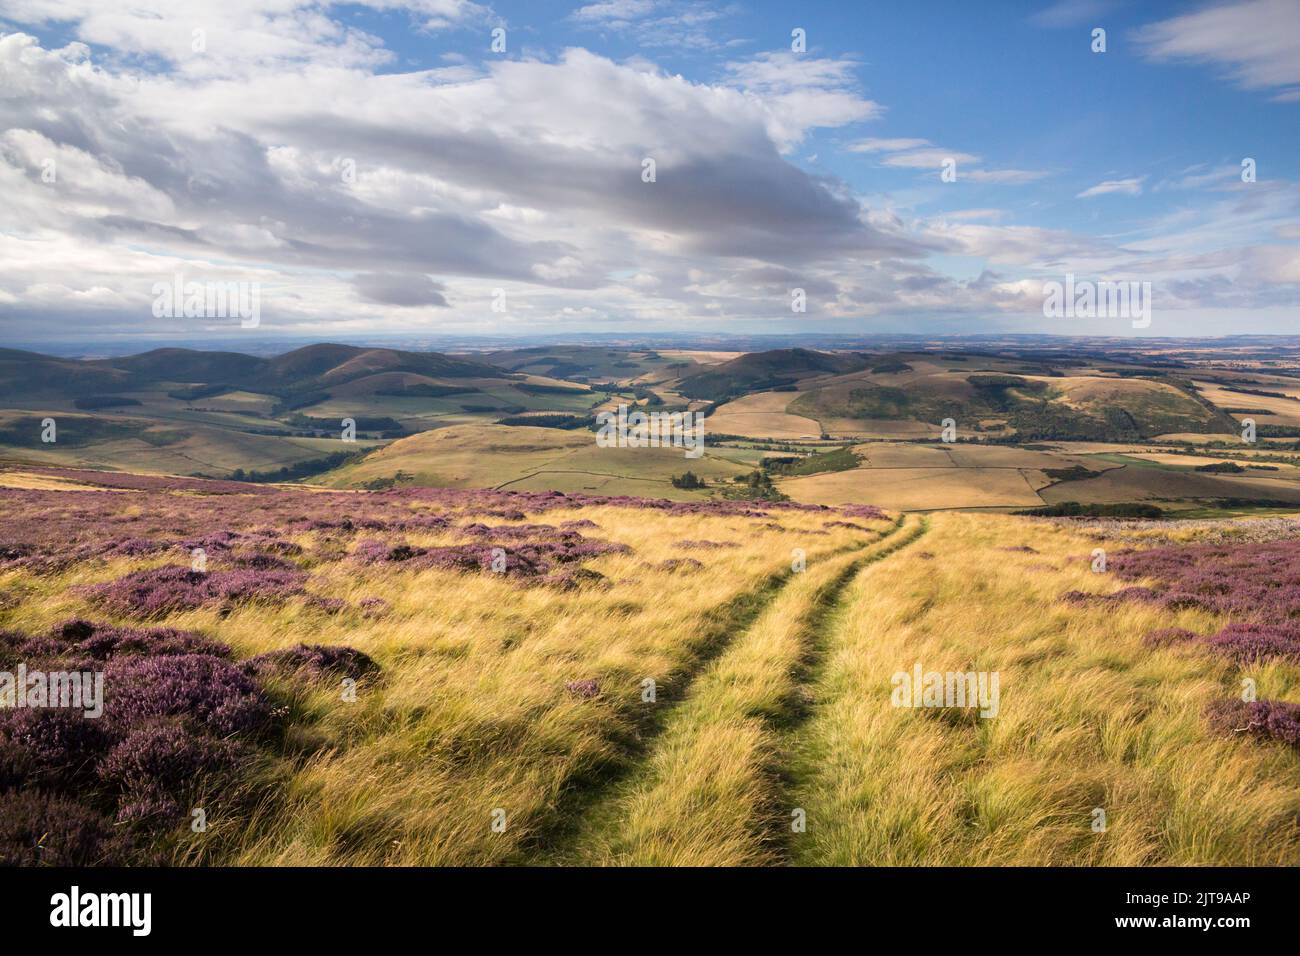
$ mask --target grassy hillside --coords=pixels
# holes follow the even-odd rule
[[[676,386],[677,391],[690,398],[716,401],[750,392],[792,386],[803,378],[821,374],[839,374],[867,367],[869,359],[863,355],[819,352],[800,348],[793,348],[747,354],[727,362],[687,373]]]
[[[1112,441],[1147,438],[1170,432],[1234,432],[1233,420],[1196,400],[1194,395],[1168,383],[1144,379],[1112,379],[1074,376],[1032,377],[994,373],[966,374],[947,372],[933,375],[895,375],[890,385],[865,381],[829,382],[802,392],[787,407],[789,413],[819,420],[911,420],[936,426],[949,418],[967,432],[1008,433],[1024,440]]]
[[[361,461],[320,477],[319,482],[332,487],[364,487],[390,483],[457,488],[503,488],[534,491],[549,490],[613,495],[620,494],[649,495],[686,500],[707,496],[711,490],[695,491],[674,488],[670,479],[689,470],[714,486],[729,486],[733,477],[748,473],[753,468],[710,454],[695,460],[685,458],[682,449],[664,448],[625,449],[597,447],[594,432],[520,426],[480,425],[451,427],[416,435],[391,444]]]
[[[922,517],[751,503],[620,501],[472,491],[338,492],[63,472],[0,474],[0,660],[102,655],[119,692],[103,736],[26,732],[29,713],[0,712],[0,860],[10,863],[133,863],[154,855],[171,864],[350,865],[638,864],[953,865],[1285,865],[1300,858],[1300,753],[1289,735],[1300,711],[1300,656],[1280,621],[1298,609],[1287,583],[1300,556],[1294,519],[1131,526],[964,514]],[[915,670],[998,675],[993,712],[950,701],[900,707],[896,681]],[[208,550],[206,571],[188,570],[196,541]],[[1091,570],[1095,547],[1112,554],[1109,572]],[[205,808],[208,830],[191,831],[189,808]],[[131,753],[148,760],[149,775],[129,773]],[[1239,700],[1246,676],[1259,693],[1252,705]]]

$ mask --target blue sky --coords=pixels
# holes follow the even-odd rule
[[[612,0],[592,4],[393,0],[338,5],[310,0],[0,0],[0,80],[18,95],[0,99],[0,184],[13,201],[0,214],[0,325],[17,338],[229,334],[229,320],[160,318],[150,311],[154,284],[174,279],[258,284],[267,327],[285,336],[434,331],[493,334],[707,328],[718,331],[1046,331],[1133,334],[1127,324],[1105,317],[1062,324],[1042,315],[1042,284],[1065,276],[1153,284],[1154,336],[1300,331],[1300,0],[1204,3],[1030,2],[869,4]],[[790,311],[792,289],[806,290],[807,312]],[[1257,181],[1242,182],[1241,161],[1255,160]],[[658,163],[654,183],[640,177],[645,157]],[[1105,29],[1105,53],[1092,51],[1094,28]],[[806,50],[791,50],[793,29],[805,30]],[[495,28],[504,30],[505,52],[490,49]]]

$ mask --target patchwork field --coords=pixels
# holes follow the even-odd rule
[[[331,487],[363,487],[378,482],[457,488],[491,488],[521,490],[553,490],[608,494],[652,495],[685,500],[699,500],[704,492],[673,488],[671,478],[688,470],[708,481],[725,482],[752,469],[715,453],[696,459],[687,459],[680,448],[601,449],[591,432],[517,426],[486,426],[444,428],[397,441],[354,465],[344,466],[320,479]]]
[[[1293,384],[1280,385],[1271,383],[1249,386],[1255,391],[1269,391],[1277,394],[1265,395],[1235,391],[1228,387],[1206,382],[1195,382],[1201,395],[1219,407],[1241,409],[1237,417],[1252,417],[1259,423],[1291,425],[1300,425],[1300,388]]]
[[[794,397],[790,392],[763,392],[750,395],[724,405],[707,418],[706,427],[714,433],[782,439],[818,439],[821,434],[821,426],[814,420],[786,413],[786,407]]]
[[[1300,863],[1300,648],[1291,626],[1300,553],[1295,519],[1174,523],[1072,522],[972,514],[913,515],[774,502],[691,502],[412,488],[375,492],[269,487],[81,471],[0,471],[0,664],[104,670],[104,721],[61,710],[0,709],[0,862],[327,865],[581,863],[602,865],[903,864],[1290,864]],[[977,703],[898,701],[899,676],[919,670],[997,675],[997,695]],[[1109,569],[1096,574],[1096,547],[1109,552]],[[1240,700],[1248,677],[1259,699]]]
[[[888,468],[868,468],[788,479],[779,483],[781,490],[797,500],[820,504],[874,501],[889,509],[920,510],[996,507],[1034,507],[1043,503],[1036,492],[1034,480],[1018,469],[966,468],[949,467],[927,468],[892,467]]]

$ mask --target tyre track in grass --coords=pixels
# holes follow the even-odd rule
[[[911,516],[913,520],[904,531],[860,564],[838,593],[835,605],[822,616],[818,627],[811,632],[806,648],[799,695],[804,704],[796,718],[787,725],[780,749],[783,772],[781,794],[782,813],[774,822],[773,842],[780,847],[782,860],[793,865],[816,865],[820,862],[794,829],[796,811],[802,809],[807,813],[814,780],[828,770],[819,760],[817,749],[808,739],[810,731],[819,721],[825,719],[836,696],[833,689],[827,686],[827,660],[834,647],[833,636],[842,625],[849,605],[839,600],[843,592],[873,566],[924,537],[930,531],[930,518],[923,514]],[[815,825],[815,821],[805,818],[804,824],[808,827]]]
[[[680,700],[660,710],[658,731],[639,764],[587,806],[571,837],[552,862],[586,865],[742,865],[779,862],[781,855],[771,836],[780,780],[775,763],[781,726],[798,714],[797,686],[809,637],[835,605],[841,591],[863,565],[887,550],[905,523],[903,516],[869,542],[823,558],[800,574],[785,573],[782,588],[711,659],[700,666]]]

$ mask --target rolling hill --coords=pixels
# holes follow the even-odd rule
[[[872,362],[869,356],[853,353],[829,353],[800,348],[790,348],[746,354],[730,361],[689,373],[681,378],[676,387],[678,392],[690,398],[718,401],[752,392],[778,388],[787,388],[810,376],[845,373],[865,369]]]

